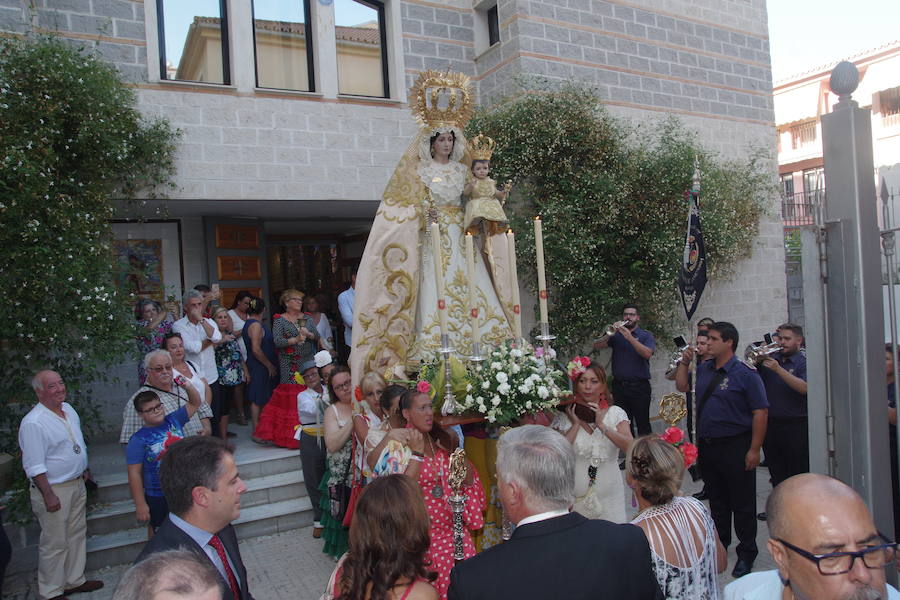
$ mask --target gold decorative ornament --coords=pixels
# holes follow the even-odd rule
[[[494,151],[495,145],[495,141],[491,138],[482,134],[479,134],[468,142],[468,150],[473,160],[490,160]]]
[[[411,88],[409,93],[412,112],[419,123],[433,130],[437,130],[449,127],[457,127],[462,129],[474,113],[474,101],[472,96],[470,78],[463,73],[447,71],[428,70],[421,73]]]
[[[675,426],[679,421],[687,415],[686,404],[686,397],[682,394],[673,392],[665,395],[661,398],[659,406],[659,416],[671,427]]]

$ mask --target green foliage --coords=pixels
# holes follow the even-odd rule
[[[702,172],[701,211],[711,280],[729,275],[736,262],[750,254],[760,218],[773,191],[770,174],[760,168],[761,156],[755,154],[742,162],[720,162],[698,144],[692,135],[674,118],[643,127],[632,126],[609,115],[589,88],[569,85],[557,89],[531,90],[476,115],[467,128],[469,136],[484,133],[498,141],[491,167],[496,181],[515,180],[516,187],[507,209],[517,235],[519,267],[535,290],[533,216],[542,215],[546,264],[552,310],[552,329],[564,351],[574,352],[611,322],[618,321],[623,303],[634,302],[641,307],[642,325],[661,334],[670,330],[678,309],[675,282],[683,251],[688,206],[684,195],[691,185],[695,156]]]
[[[0,40],[0,218],[0,272],[6,295],[6,325],[0,332],[0,368],[4,384],[0,390],[0,451],[17,453],[17,427],[21,416],[35,401],[27,380],[36,369],[49,367],[61,372],[69,389],[69,401],[75,403],[88,430],[98,420],[85,385],[103,377],[105,366],[132,350],[134,331],[127,301],[113,286],[115,267],[110,224],[114,199],[132,199],[140,189],[154,195],[169,182],[173,173],[176,132],[163,120],[146,122],[136,108],[133,90],[123,84],[117,72],[94,55],[52,37]]]

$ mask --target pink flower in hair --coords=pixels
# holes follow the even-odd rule
[[[416,390],[421,393],[429,394],[431,390],[431,386],[428,381],[419,381],[416,386]]]

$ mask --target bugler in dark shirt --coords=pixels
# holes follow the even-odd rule
[[[613,377],[621,380],[650,379],[649,361],[638,354],[631,344],[619,333],[615,333],[608,341],[609,347],[613,350],[612,357],[612,371]],[[655,350],[656,345],[654,336],[649,332],[638,327],[630,332],[639,342],[651,350]]]
[[[753,418],[752,411],[769,407],[766,392],[758,372],[745,365],[745,364],[733,356],[722,368],[726,375],[712,392],[705,402],[699,416],[698,430],[700,438],[719,438],[737,435],[751,430]],[[696,392],[700,402],[715,372],[715,359],[710,359],[698,366]]]
[[[807,417],[807,396],[799,393],[794,390],[774,371],[762,366],[758,372],[763,381],[769,404],[769,419],[787,419]],[[801,351],[789,356],[785,356],[779,351],[770,356],[780,363],[783,368],[793,375],[805,381],[807,380],[807,366],[806,357]]]

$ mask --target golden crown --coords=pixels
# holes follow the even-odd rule
[[[463,128],[474,113],[474,102],[472,97],[470,80],[467,75],[457,72],[428,70],[421,73],[410,90],[411,104],[412,111],[417,121],[433,130],[449,127]]]
[[[490,160],[494,151],[495,145],[495,141],[491,138],[482,134],[479,134],[474,138],[468,141],[468,149],[473,160]]]

